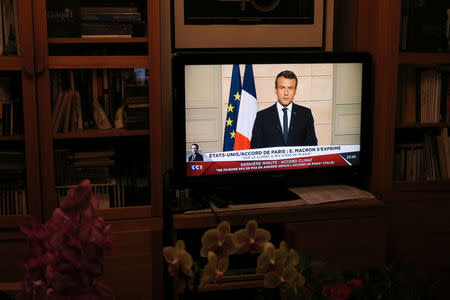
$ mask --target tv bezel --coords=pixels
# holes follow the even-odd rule
[[[243,186],[249,186],[263,182],[280,181],[289,187],[296,186],[332,184],[347,184],[361,188],[367,189],[369,177],[371,156],[371,108],[372,104],[371,97],[371,58],[368,53],[360,52],[304,52],[288,49],[290,50],[278,50],[262,51],[254,50],[218,51],[192,51],[175,53],[172,60],[173,98],[174,166],[173,183],[176,188],[223,188],[238,183]],[[361,113],[360,146],[360,164],[356,166],[314,168],[241,173],[201,176],[187,176],[186,147],[185,96],[185,65],[215,65],[238,64],[285,64],[304,63],[361,63],[363,67],[362,74]]]

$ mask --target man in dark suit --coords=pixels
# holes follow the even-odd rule
[[[199,147],[197,143],[196,145],[195,143],[191,145],[191,148],[192,154],[188,157],[188,161],[203,161],[203,155],[199,153],[198,152]]]
[[[286,70],[278,74],[275,80],[275,90],[278,100],[275,104],[265,109],[258,112],[253,127],[251,141],[251,148],[277,147],[284,146],[314,146],[318,143],[315,132],[314,125],[314,120],[310,109],[292,102],[296,94],[297,86],[297,76],[291,71]]]

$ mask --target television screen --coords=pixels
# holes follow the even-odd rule
[[[275,173],[289,171],[299,172],[311,169],[350,168],[356,170],[366,161],[367,109],[369,56],[358,52],[352,54],[275,52],[263,54],[259,53],[191,54],[174,56],[174,77],[175,97],[174,108],[177,112],[175,118],[178,123],[175,136],[177,149],[175,162],[177,170],[181,168],[185,178],[209,177],[225,175]]]

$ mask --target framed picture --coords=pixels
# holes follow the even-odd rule
[[[291,47],[324,48],[325,33],[324,26],[326,10],[325,0],[173,0],[173,19],[174,49],[228,48],[268,48]]]

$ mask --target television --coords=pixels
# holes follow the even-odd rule
[[[368,53],[301,52],[292,50],[265,51],[240,50],[236,51],[204,51],[175,53],[173,59],[174,177],[175,187],[183,189],[190,189],[195,202],[216,201],[221,204],[287,200],[297,197],[288,191],[290,187],[313,185],[346,184],[366,189],[368,177],[370,156],[370,80],[371,59]],[[287,123],[281,110],[285,104],[291,108]]]

